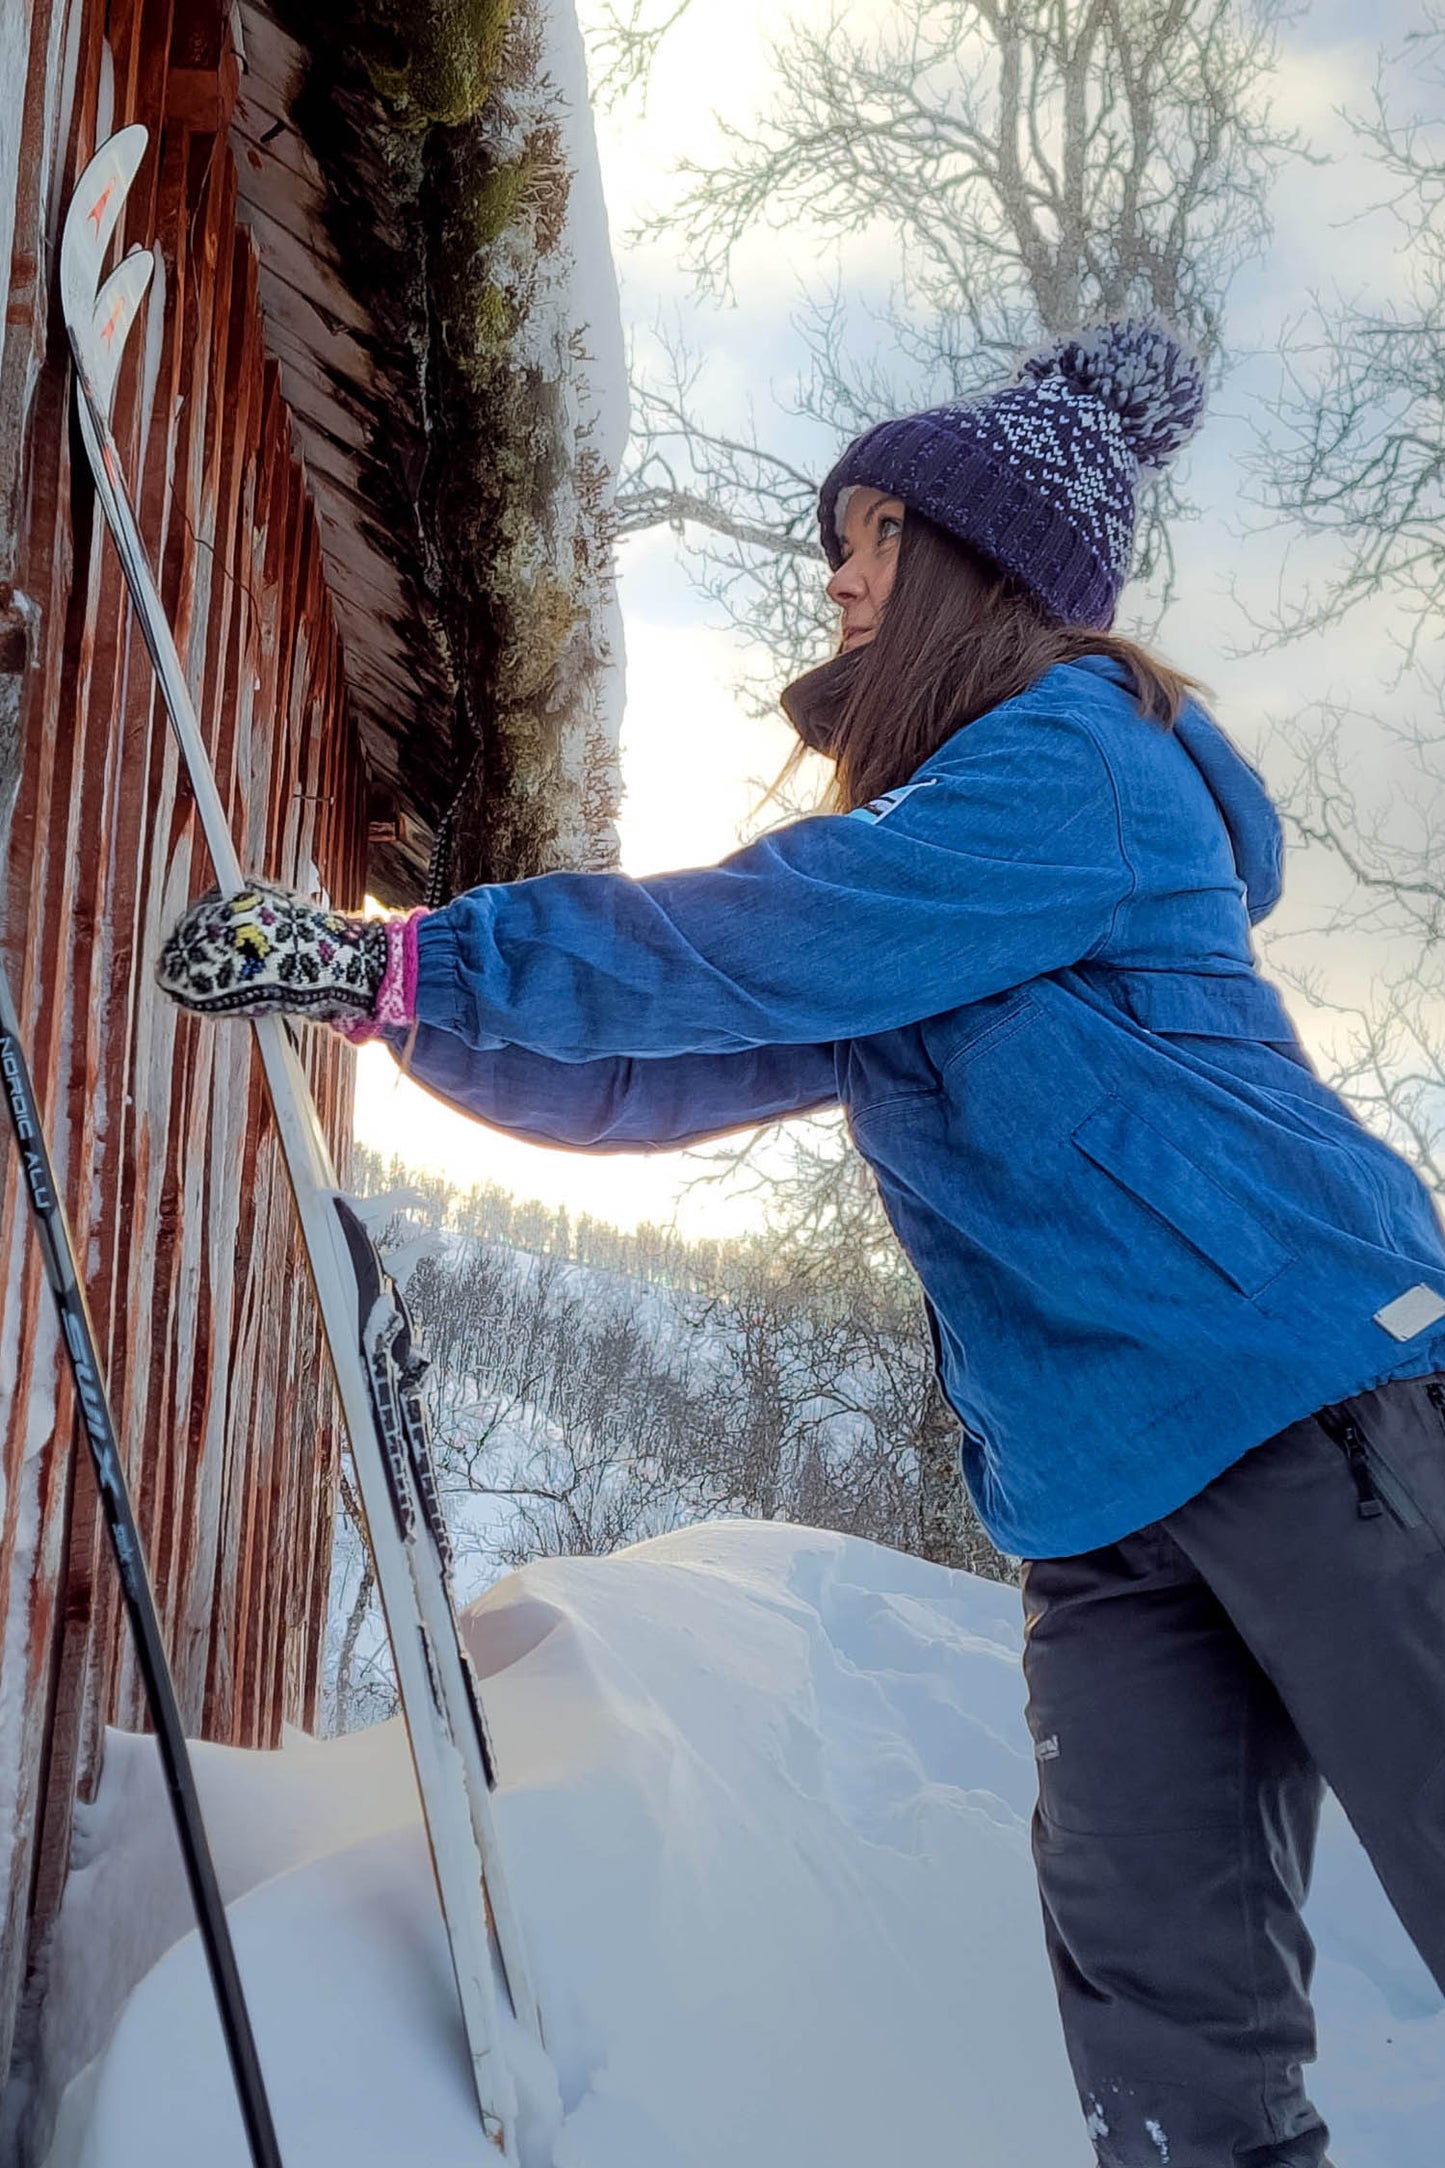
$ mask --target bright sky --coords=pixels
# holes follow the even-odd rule
[[[1242,503],[1238,459],[1260,396],[1279,381],[1275,347],[1317,294],[1401,295],[1409,275],[1393,221],[1372,206],[1386,191],[1360,157],[1337,109],[1362,105],[1378,45],[1415,16],[1394,0],[1367,12],[1349,0],[1315,0],[1291,33],[1276,95],[1276,119],[1298,128],[1330,164],[1287,166],[1274,195],[1276,236],[1266,261],[1239,274],[1230,302],[1230,337],[1242,359],[1181,471],[1203,514],[1177,534],[1181,595],[1157,642],[1165,652],[1216,688],[1218,716],[1270,768],[1269,724],[1332,692],[1377,711],[1396,666],[1389,606],[1355,612],[1336,630],[1267,658],[1237,659],[1249,636],[1238,593],[1268,605],[1284,577],[1292,592],[1326,557],[1296,548],[1286,568],[1282,540]],[[748,658],[736,637],[721,631],[690,587],[675,538],[663,531],[626,544],[619,569],[628,658],[621,831],[623,866],[634,875],[715,859],[734,847],[792,742],[785,723],[751,719],[728,689]],[[597,119],[604,180],[628,326],[642,328],[690,303],[688,281],[665,239],[637,246],[627,236],[642,211],[667,201],[678,156],[707,156],[715,111],[745,121],[766,85],[766,36],[779,26],[774,0],[698,0],[662,50],[645,115],[632,108]],[[749,1223],[757,1206],[712,1184],[688,1194],[699,1164],[680,1154],[586,1156],[525,1146],[451,1114],[400,1079],[388,1054],[367,1049],[359,1062],[356,1127],[361,1140],[466,1183],[481,1178],[628,1226],[648,1217],[718,1234]],[[749,402],[785,449],[787,422],[767,420],[797,358],[787,328],[804,280],[818,275],[819,239],[800,227],[755,236],[737,255],[735,305],[692,312],[692,339],[708,352],[707,393],[716,410],[744,413]],[[1360,991],[1376,959],[1336,941],[1329,953],[1333,983]],[[844,281],[877,282],[891,251],[865,236],[843,266]],[[1296,868],[1279,923],[1284,932],[1309,908],[1312,874]],[[888,11],[884,0],[864,0],[849,17],[865,21]],[[823,17],[836,0],[803,0],[795,14]]]
[[[622,746],[626,796],[619,825],[624,868],[636,875],[715,860],[734,846],[761,793],[754,778],[772,779],[786,760],[792,736],[782,718],[763,724],[740,712],[727,688],[736,668],[736,648],[722,633],[683,619],[690,600],[683,577],[669,562],[671,550],[644,537],[627,550],[620,587],[628,642],[628,700]],[[714,1235],[751,1225],[757,1210],[745,1195],[727,1196],[712,1182],[687,1195],[700,1170],[697,1160],[678,1153],[603,1155],[551,1151],[513,1140],[453,1113],[402,1079],[389,1053],[370,1047],[359,1052],[355,1132],[360,1140],[420,1167],[442,1168],[459,1187],[481,1179],[628,1227],[648,1219]],[[667,612],[669,586],[676,586],[672,617]]]

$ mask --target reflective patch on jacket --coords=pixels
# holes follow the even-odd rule
[[[933,786],[939,779],[935,776],[928,776],[911,781],[898,787],[866,805],[852,809],[848,817],[876,822],[886,817],[915,792]]]

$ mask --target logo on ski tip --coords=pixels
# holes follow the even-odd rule
[[[112,177],[87,214],[87,221],[94,224],[98,236],[105,209],[115,189],[115,179]]]
[[[99,336],[109,350],[117,329],[121,323],[126,313],[124,302],[117,301],[106,323],[100,327]]]

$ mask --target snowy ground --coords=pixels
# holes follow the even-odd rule
[[[1014,1594],[850,1539],[769,1524],[727,1523],[676,1534],[607,1559],[540,1562],[492,1590],[466,1620],[500,1745],[502,1831],[539,1978],[553,2067],[525,2067],[524,2168],[936,2168],[1083,2168],[1089,2154],[1067,2076],[1042,1954],[1026,1840],[1033,1771],[1022,1716]],[[201,1776],[289,2168],[458,2168],[483,2161],[400,1731],[387,1726],[327,1744],[298,1740],[276,1756],[204,1750]],[[35,2124],[44,2127],[69,2076],[48,2168],[243,2168],[244,2147],[147,1743],[115,1737],[55,1943]],[[1340,2168],[1438,2168],[1445,2136],[1445,2014],[1342,1827],[1329,1829],[1315,1910],[1324,2044],[1316,2091],[1335,2124]]]

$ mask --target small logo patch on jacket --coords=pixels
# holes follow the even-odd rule
[[[1042,1761],[1059,1758],[1060,1750],[1059,1740],[1057,1734],[1051,1734],[1035,1743],[1035,1756],[1037,1760]]]
[[[1415,1337],[1445,1316],[1445,1299],[1426,1284],[1419,1283],[1374,1313],[1374,1321],[1398,1341],[1406,1341]]]
[[[854,808],[849,817],[874,821],[882,820],[915,791],[929,787],[938,781],[938,777],[930,776],[913,781],[898,787],[865,806]]]

